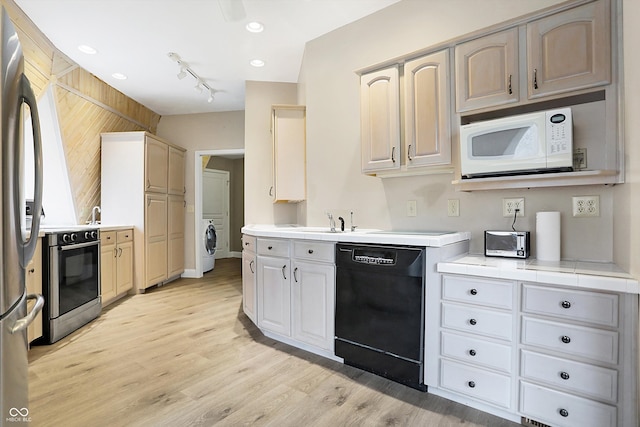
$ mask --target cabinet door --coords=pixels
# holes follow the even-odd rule
[[[294,261],[292,265],[293,271],[292,294],[293,320],[292,325],[293,339],[324,349],[333,351],[334,343],[335,266],[331,264],[320,264],[308,262]]]
[[[168,197],[169,202],[168,211],[168,269],[167,273],[168,277],[174,277],[181,274],[184,270],[184,212],[185,208],[183,196],[176,196],[172,195]]]
[[[145,142],[145,191],[160,193],[167,193],[168,168],[168,145],[147,135]]]
[[[256,257],[255,253],[245,250],[242,254],[242,274],[243,296],[243,311],[255,324],[256,320]]]
[[[429,165],[451,164],[450,118],[448,49],[405,63],[404,68],[405,90],[405,140],[407,167]]]
[[[611,35],[608,2],[601,0],[535,21],[527,25],[528,94],[530,98],[592,87],[609,83],[611,70]]]
[[[145,209],[145,239],[146,279],[145,288],[159,283],[163,281],[167,278],[167,247],[168,243],[167,228],[167,195],[162,195],[149,193],[145,195],[146,200]]]
[[[169,194],[182,195],[186,194],[185,179],[184,177],[185,173],[184,165],[185,155],[184,151],[173,147],[169,147],[168,150],[168,191]]]
[[[119,243],[117,249],[118,249],[116,287],[118,293],[121,294],[133,288],[133,241],[128,241],[130,242]]]
[[[116,236],[116,232],[113,231],[109,232],[100,232],[101,246],[100,268],[101,270],[101,297],[103,305],[104,305],[116,297],[117,293],[116,284],[117,259]]]
[[[290,265],[290,261],[286,258],[264,257],[258,257],[258,272],[257,283],[258,299],[259,303],[258,308],[258,327],[287,336],[291,336],[291,322]]]
[[[273,148],[273,185],[272,194],[275,202],[284,201],[300,201],[306,199],[306,109],[302,106],[274,106],[272,118]]]
[[[394,169],[400,169],[400,130],[399,85],[398,68],[394,66],[386,69],[362,75],[361,80],[361,134],[362,156],[362,171],[367,172]]]
[[[518,102],[519,98],[518,93],[519,82],[518,63],[518,28],[514,28],[493,34],[455,46],[457,112],[461,112],[481,108]]]
[[[42,295],[42,255],[41,240],[39,237],[33,257],[27,266],[26,271],[26,288],[28,294],[38,294]],[[42,312],[40,312],[29,326],[27,330],[28,342],[35,340],[43,335],[43,329]],[[27,309],[29,313],[36,302],[30,300]]]

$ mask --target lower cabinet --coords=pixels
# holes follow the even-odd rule
[[[27,294],[38,294],[42,295],[43,291],[42,274],[42,250],[41,245],[42,239],[39,237],[33,257],[26,267],[26,277],[25,275]],[[27,335],[29,343],[43,335],[43,329],[42,312],[40,312],[32,323],[27,327]],[[35,305],[35,301],[28,300],[27,312],[31,311],[33,305]]]
[[[257,267],[255,250],[256,242],[256,238],[251,236],[244,235],[242,238],[243,243],[242,262],[242,281],[243,309],[244,313],[255,323],[257,322],[256,311],[257,304],[256,295],[257,290],[256,287],[256,277]]]
[[[101,297],[103,307],[123,296],[133,287],[133,229],[127,229],[119,231],[101,231],[100,235],[101,243]]]
[[[284,338],[287,343],[327,355],[333,355],[334,341],[334,321],[335,287],[334,243],[262,238],[256,239],[257,260],[254,264],[250,249],[253,242],[245,237],[243,255],[243,305],[245,313],[250,317],[254,316],[257,326],[263,331],[277,334],[274,338]],[[255,273],[255,310],[252,314],[252,278]]]
[[[634,295],[532,283],[449,274],[443,275],[439,298],[439,349],[438,388],[466,404],[471,400],[480,409],[513,419],[521,416],[532,424],[565,427],[581,426],[622,427],[637,423],[635,376],[637,361],[633,359],[637,341],[638,296]]]

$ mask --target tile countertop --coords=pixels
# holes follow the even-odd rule
[[[608,263],[563,260],[556,262],[529,259],[525,260],[490,257],[469,254],[447,262],[438,263],[437,268],[440,273],[455,273],[490,278],[495,278],[552,284],[607,291],[640,294],[640,286],[637,280],[614,264]]]
[[[439,247],[465,240],[470,240],[471,234],[467,232],[423,231],[387,231],[372,229],[357,229],[353,232],[349,231],[341,232],[330,232],[329,227],[312,227],[293,225],[264,225],[247,225],[242,228],[242,233],[253,236],[326,241],[333,242],[367,243],[384,244],[395,244],[430,247]]]

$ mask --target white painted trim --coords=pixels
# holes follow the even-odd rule
[[[242,252],[232,251],[229,252],[229,257],[232,258],[242,258]]]
[[[200,241],[199,236],[200,224],[202,217],[202,156],[214,156],[241,155],[245,155],[245,148],[241,149],[229,149],[207,150],[196,150],[194,157],[194,205],[194,225],[195,235],[194,242],[195,268],[193,276],[186,276],[186,270],[182,277],[188,277],[199,278],[203,276],[203,271],[202,258],[199,254],[199,247]]]
[[[201,272],[198,276],[197,271],[197,269],[185,269],[181,276],[183,278],[201,278],[203,275]]]

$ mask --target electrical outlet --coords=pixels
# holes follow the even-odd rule
[[[518,210],[516,217],[523,217],[524,215],[525,201],[523,197],[517,198],[503,198],[502,201],[503,213],[503,217],[513,217],[517,208]]]
[[[417,215],[417,205],[415,200],[411,200],[407,201],[407,216],[412,217],[418,216]]]
[[[599,203],[599,196],[572,196],[573,208],[573,217],[596,217],[600,216]]]
[[[447,211],[447,215],[450,217],[456,217],[460,216],[459,199],[449,199],[448,202]]]

